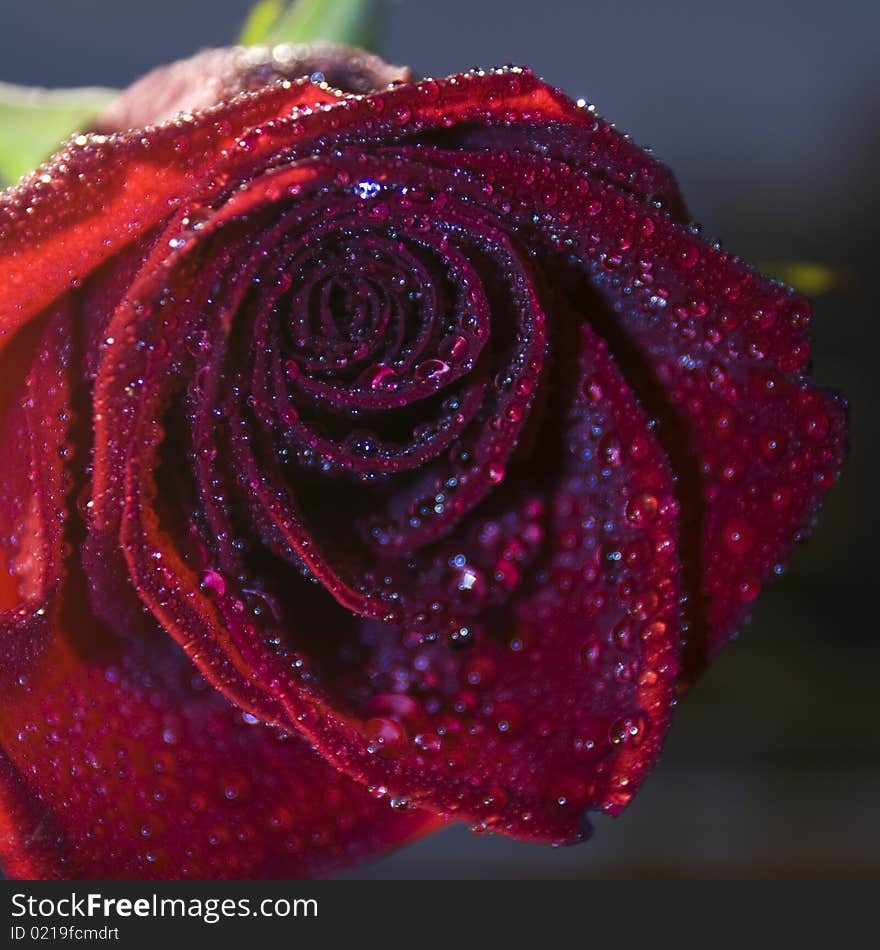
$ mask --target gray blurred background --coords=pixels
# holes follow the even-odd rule
[[[871,417],[877,403],[876,257],[878,249],[878,47],[880,4],[876,0],[695,2],[635,0],[617,4],[587,0],[398,0],[379,51],[423,74],[444,74],[477,65],[528,64],[575,97],[582,96],[675,168],[691,210],[709,237],[756,261],[801,260],[833,269],[835,287],[815,298],[814,361],[817,380],[846,389],[852,406],[851,457],[840,484],[833,490],[811,543],[795,554],[789,571],[758,598],[753,621],[681,705],[660,765],[621,820],[598,820],[591,843],[559,850],[472,835],[462,827],[452,827],[349,876],[431,878],[877,876],[880,872],[880,648],[876,631],[880,586],[877,577],[877,443]],[[106,0],[4,0],[0,17],[0,80],[56,86],[125,84],[152,66],[235,38],[251,0],[159,0],[138,4]]]

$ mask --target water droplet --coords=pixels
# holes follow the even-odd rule
[[[641,745],[647,730],[647,721],[641,716],[621,717],[613,723],[609,731],[609,739],[613,744],[634,747]]]
[[[450,367],[446,362],[436,359],[429,359],[417,365],[414,371],[414,377],[419,382],[433,381],[438,382],[449,372]]]
[[[396,389],[399,381],[399,377],[391,367],[385,366],[380,364],[374,368],[370,380],[370,385],[373,390],[378,391],[392,391]]]
[[[658,510],[658,502],[656,497],[648,493],[639,493],[631,498],[627,503],[625,510],[626,519],[633,525],[642,526],[646,525],[656,517]]]
[[[750,551],[754,543],[754,532],[750,525],[741,518],[732,518],[727,521],[724,530],[724,539],[727,546],[733,553],[740,555]]]
[[[496,462],[491,462],[486,465],[484,470],[486,478],[493,484],[498,484],[504,479],[505,471],[503,466]]]
[[[206,569],[201,576],[200,585],[203,590],[211,591],[219,596],[225,595],[226,591],[226,582],[222,575],[218,572],[212,569]]]

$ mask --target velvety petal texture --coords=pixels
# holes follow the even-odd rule
[[[94,131],[106,134],[151,126],[175,119],[180,114],[191,114],[229,100],[241,93],[258,91],[271,84],[308,78],[315,83],[326,83],[335,89],[349,93],[364,93],[412,78],[409,69],[390,65],[377,56],[363,50],[326,42],[306,44],[281,44],[274,46],[229,47],[205,50],[189,58],[159,67],[141,78],[110,103],[98,118]]]
[[[0,535],[7,564],[1,725],[5,866],[16,876],[270,876],[325,874],[450,819],[531,840],[566,844],[589,834],[588,812],[620,813],[658,757],[676,695],[733,634],[764,581],[808,528],[843,458],[843,403],[807,378],[807,302],[698,235],[669,172],[593,112],[518,67],[419,81],[364,54],[325,48],[210,52],[144,77],[101,120],[113,134],[84,136],[0,199],[0,320],[10,372],[2,425],[23,453],[0,461]],[[154,127],[140,127],[184,108],[188,114]]]
[[[267,727],[233,707],[209,687],[170,643],[120,650],[104,632],[91,628],[87,644],[63,627],[57,627],[52,647],[4,690],[5,702],[15,708],[15,724],[4,714],[0,736],[3,747],[0,837],[0,858],[8,875],[26,878],[242,879],[322,876],[401,843],[432,826],[432,818],[424,813],[390,814],[388,806],[322,760],[299,736]]]

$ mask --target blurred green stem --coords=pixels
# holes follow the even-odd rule
[[[267,0],[260,0],[251,10],[238,41],[245,45],[283,43],[306,43],[320,40],[360,46],[374,51],[380,27],[388,6],[388,0]]]

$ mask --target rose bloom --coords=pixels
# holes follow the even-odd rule
[[[811,384],[808,374],[808,302],[698,235],[669,171],[596,114],[518,67],[420,81],[360,51],[322,47],[211,51],[148,75],[113,103],[96,126],[0,197],[1,416],[0,535],[4,556],[0,728],[0,855],[7,874],[20,877],[245,878],[326,875],[450,821],[537,842],[570,843],[589,834],[588,812],[620,813],[657,759],[677,696],[737,630],[760,588],[808,527],[842,460],[843,401]]]

